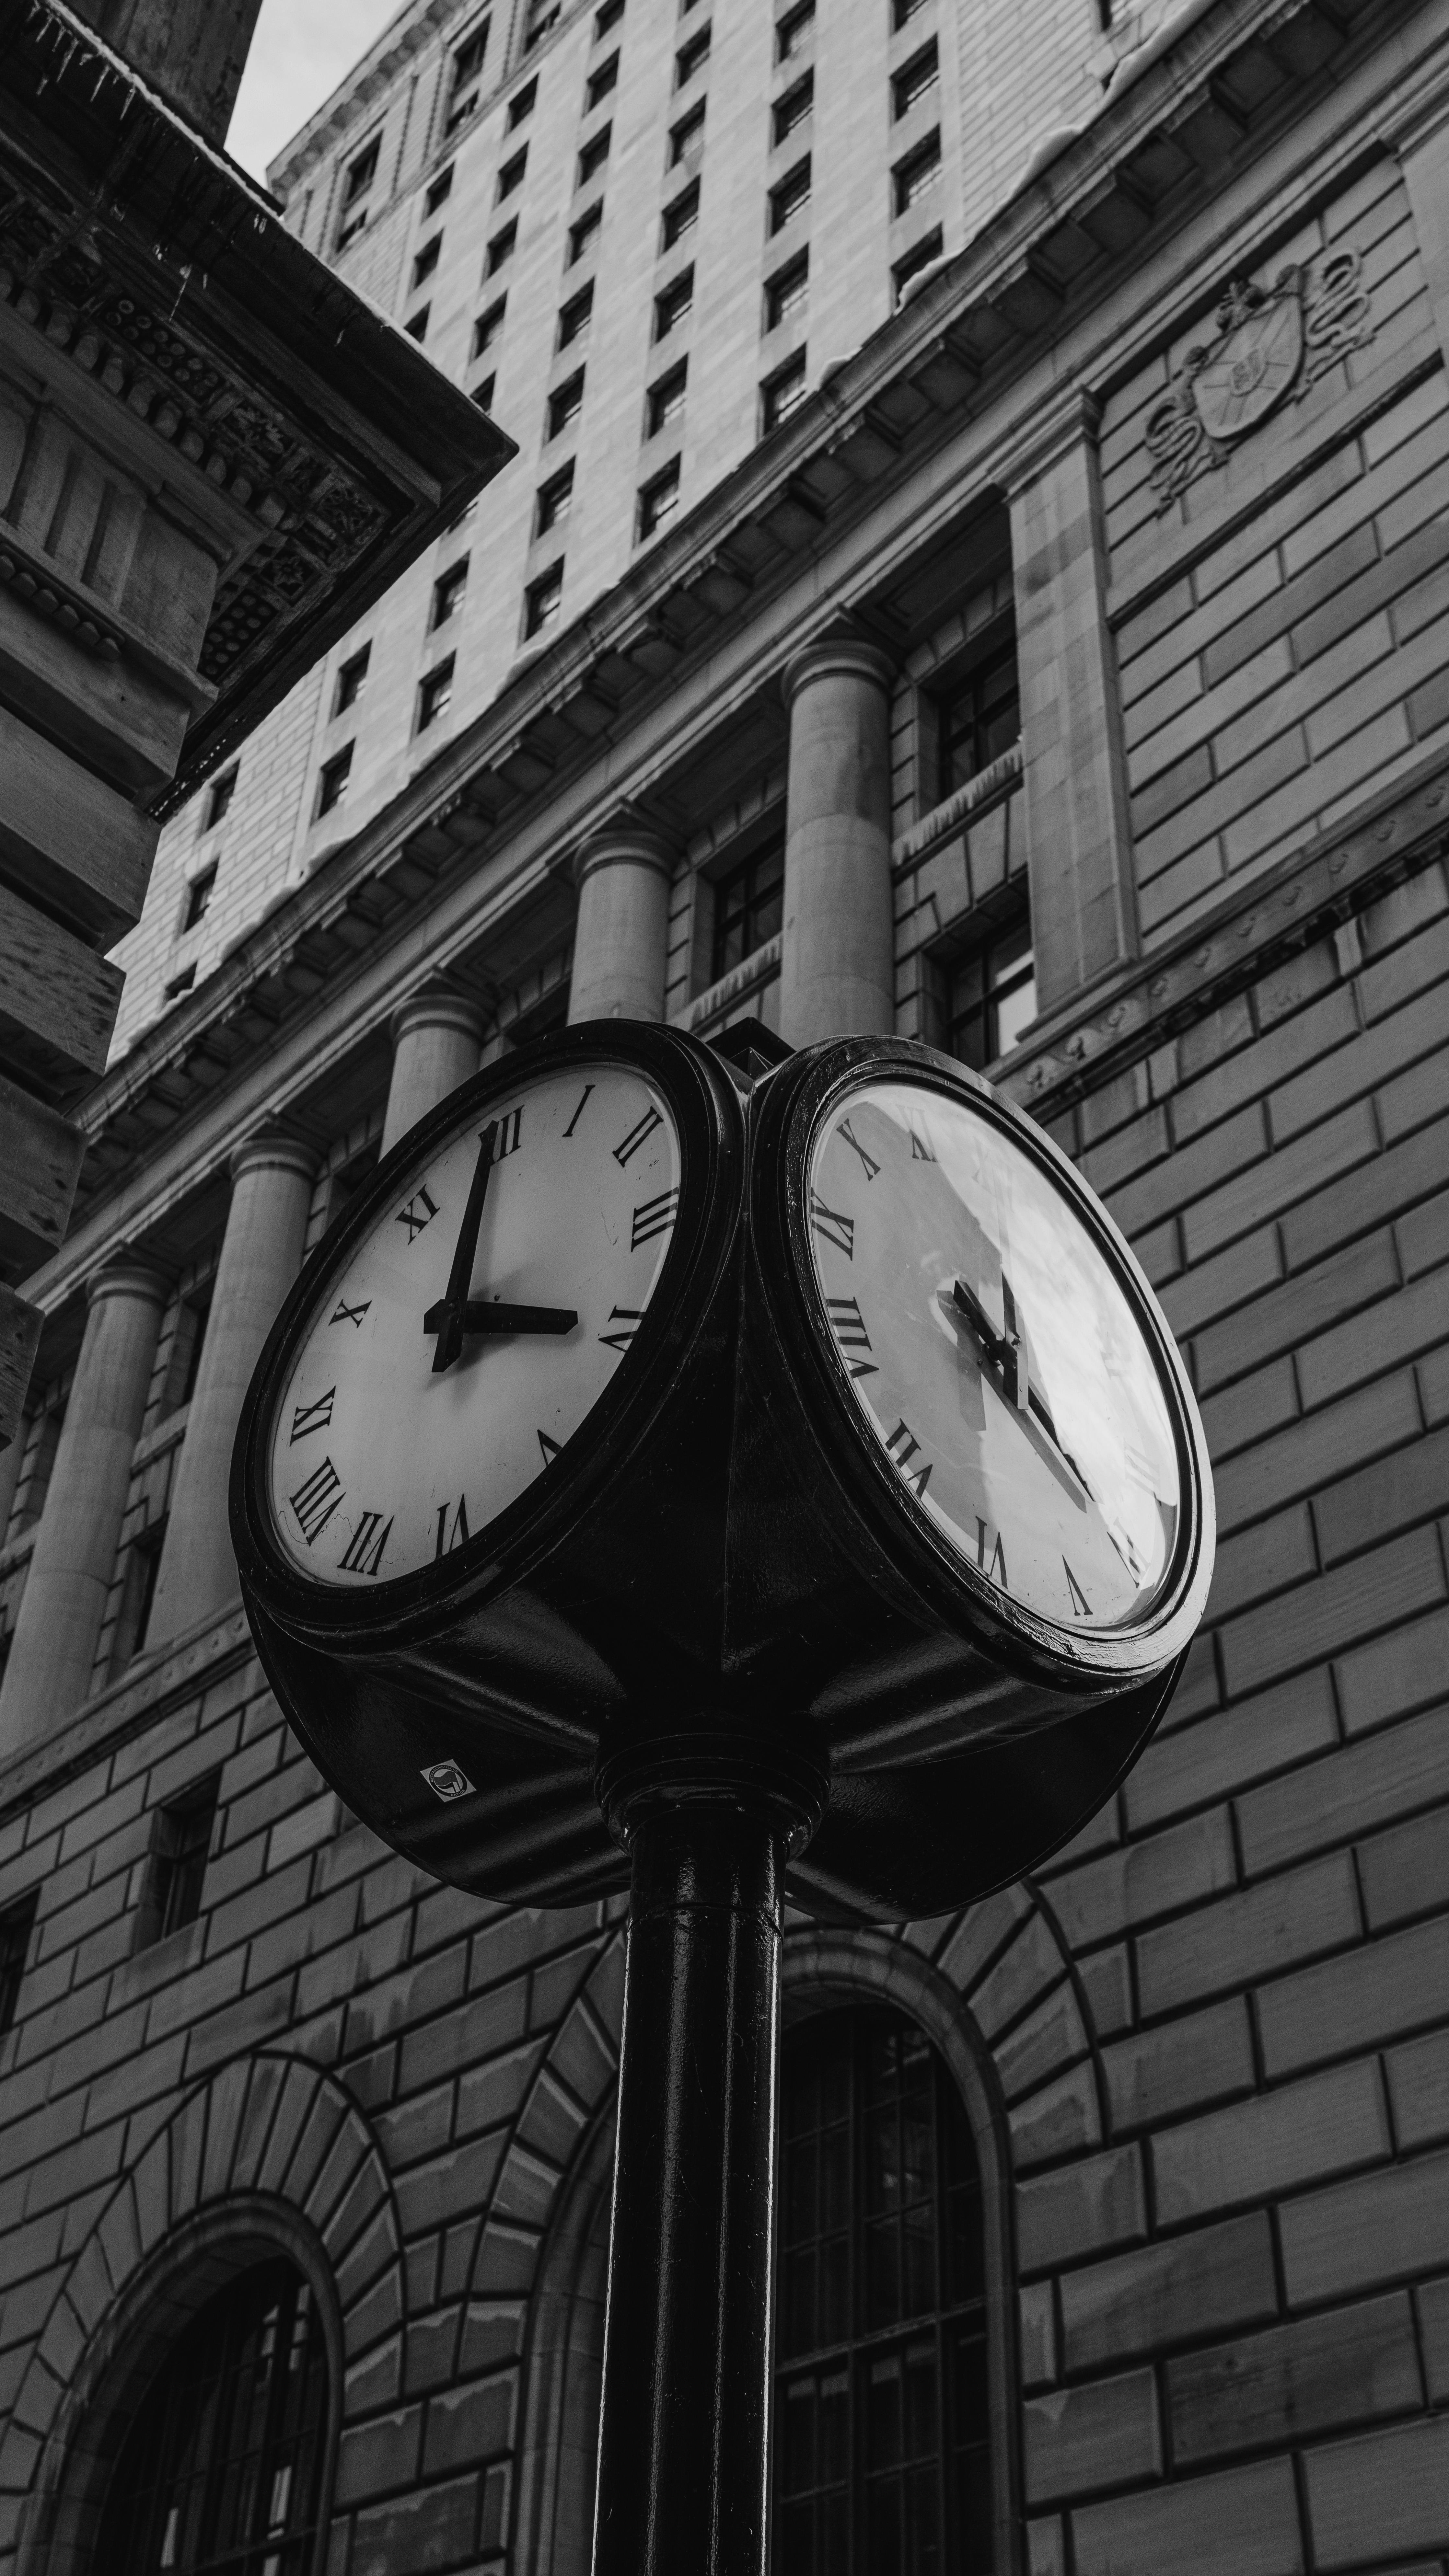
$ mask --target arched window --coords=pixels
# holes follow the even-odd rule
[[[782,2067],[782,2139],[776,2337],[773,2565],[786,2576],[988,2576],[993,2560],[982,2203],[979,2168],[963,2103],[947,2068],[918,2027],[888,2006],[853,2004],[821,2012],[787,2032]]]
[[[310,2288],[291,2263],[281,2258],[245,2272],[197,2314],[151,2383],[123,2447],[106,2499],[94,2565],[112,2576],[310,2576],[314,2556],[327,2402],[327,2365],[321,2324]]]

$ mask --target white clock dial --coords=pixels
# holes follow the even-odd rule
[[[853,1395],[919,1507],[971,1565],[1019,1603],[1064,1627],[1110,1629],[1136,1624],[1150,1613],[1170,1573],[1181,1503],[1176,1447],[1157,1367],[1123,1290],[1093,1236],[1045,1171],[992,1121],[943,1093],[897,1080],[861,1086],[827,1116],[814,1142],[808,1177],[810,1243],[825,1321]]]
[[[546,1470],[609,1386],[644,1319],[668,1250],[682,1179],[678,1128],[663,1095],[639,1073],[603,1061],[539,1079],[479,1114],[404,1177],[387,1208],[331,1279],[297,1355],[271,1427],[269,1484],[273,1522],[289,1562],[315,1581],[365,1588],[434,1563],[496,1518]],[[496,1129],[486,1161],[482,1137]]]

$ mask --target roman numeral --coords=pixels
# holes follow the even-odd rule
[[[536,1432],[544,1464],[546,1466],[561,1453],[561,1445],[540,1429]]]
[[[1091,1616],[1091,1605],[1064,1555],[1063,1562],[1069,1587],[1074,1615]]]
[[[355,1328],[360,1329],[363,1318],[370,1309],[370,1300],[362,1302],[355,1307],[348,1305],[343,1299],[329,1320],[329,1324],[334,1325],[344,1320],[351,1322]]]
[[[912,1159],[933,1164],[937,1159],[926,1140],[913,1127],[909,1130],[911,1137]]]
[[[337,1508],[343,1496],[344,1488],[331,1460],[327,1456],[288,1500],[307,1544],[310,1548]]]
[[[1010,1590],[1001,1533],[986,1521],[978,1517],[978,1566],[992,1581],[998,1581],[1003,1589]],[[987,1549],[988,1536],[993,1540],[992,1553],[988,1564]]]
[[[871,1157],[858,1141],[848,1120],[843,1120],[838,1133],[860,1160],[868,1181],[877,1175],[881,1167],[878,1161]]]
[[[393,1526],[392,1518],[379,1530],[382,1518],[381,1512],[367,1511],[363,1515],[340,1562],[341,1570],[356,1572],[375,1578],[379,1575],[382,1556]]]
[[[469,1538],[470,1534],[468,1523],[465,1498],[460,1497],[455,1511],[451,1538],[447,1527],[450,1508],[448,1504],[437,1507],[437,1524],[435,1550],[435,1561]]]
[[[439,1211],[426,1186],[423,1186],[405,1208],[397,1214],[395,1221],[407,1227],[409,1245]],[[420,1205],[423,1213],[418,1213]]]
[[[810,1214],[813,1225],[823,1237],[853,1261],[854,1218],[829,1208],[812,1187],[810,1199]]]
[[[872,1347],[857,1300],[851,1298],[833,1297],[826,1300],[828,1314],[842,1352],[869,1351]],[[876,1363],[848,1357],[847,1365],[853,1380],[877,1372]]]
[[[610,1322],[619,1328],[612,1332],[607,1331],[598,1336],[599,1341],[622,1352],[628,1349],[642,1322],[644,1310],[629,1310],[615,1306],[611,1309]]]
[[[493,1157],[495,1164],[518,1149],[520,1139],[522,1104],[511,1113],[506,1113],[497,1123],[498,1138]],[[512,1125],[511,1139],[509,1133],[510,1116]]]
[[[336,1389],[335,1385],[311,1404],[301,1404],[295,1407],[289,1445],[293,1445],[313,1431],[330,1426]]]
[[[662,1192],[633,1210],[631,1250],[669,1229],[675,1221],[678,1209],[679,1189],[675,1187]]]
[[[595,1086],[592,1082],[585,1086],[579,1102],[567,1127],[562,1131],[564,1140],[571,1139],[578,1121]]]
[[[902,1418],[887,1439],[886,1447],[906,1482],[919,1500],[924,1494],[932,1472],[933,1461],[919,1468],[912,1468],[910,1462],[918,1454],[920,1445]]]
[[[662,1123],[661,1112],[652,1104],[618,1146],[613,1149],[614,1159],[622,1168]]]

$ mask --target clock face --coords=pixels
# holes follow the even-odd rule
[[[941,1090],[887,1079],[853,1089],[821,1121],[807,1171],[809,1240],[822,1317],[850,1392],[915,1501],[958,1555],[1019,1604],[1067,1629],[1121,1630],[1149,1617],[1171,1575],[1181,1503],[1178,1459],[1166,1400],[1149,1345],[1112,1267],[1068,1197],[1033,1158],[989,1117]]]
[[[271,1422],[267,1451],[270,1515],[284,1555],[294,1569],[326,1585],[363,1590],[438,1562],[504,1512],[557,1458],[623,1365],[660,1280],[680,1199],[680,1133],[664,1096],[644,1075],[618,1063],[576,1061],[477,1113],[408,1172],[329,1282],[301,1336]]]

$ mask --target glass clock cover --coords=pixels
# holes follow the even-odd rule
[[[1111,1263],[1064,1190],[992,1117],[943,1091],[896,1079],[857,1086],[826,1114],[813,1140],[807,1171],[809,1240],[824,1319],[851,1393],[914,1500],[960,1557],[1019,1604],[1067,1629],[1126,1629],[1149,1618],[1171,1575],[1181,1504],[1179,1463],[1169,1410],[1151,1349]]]

